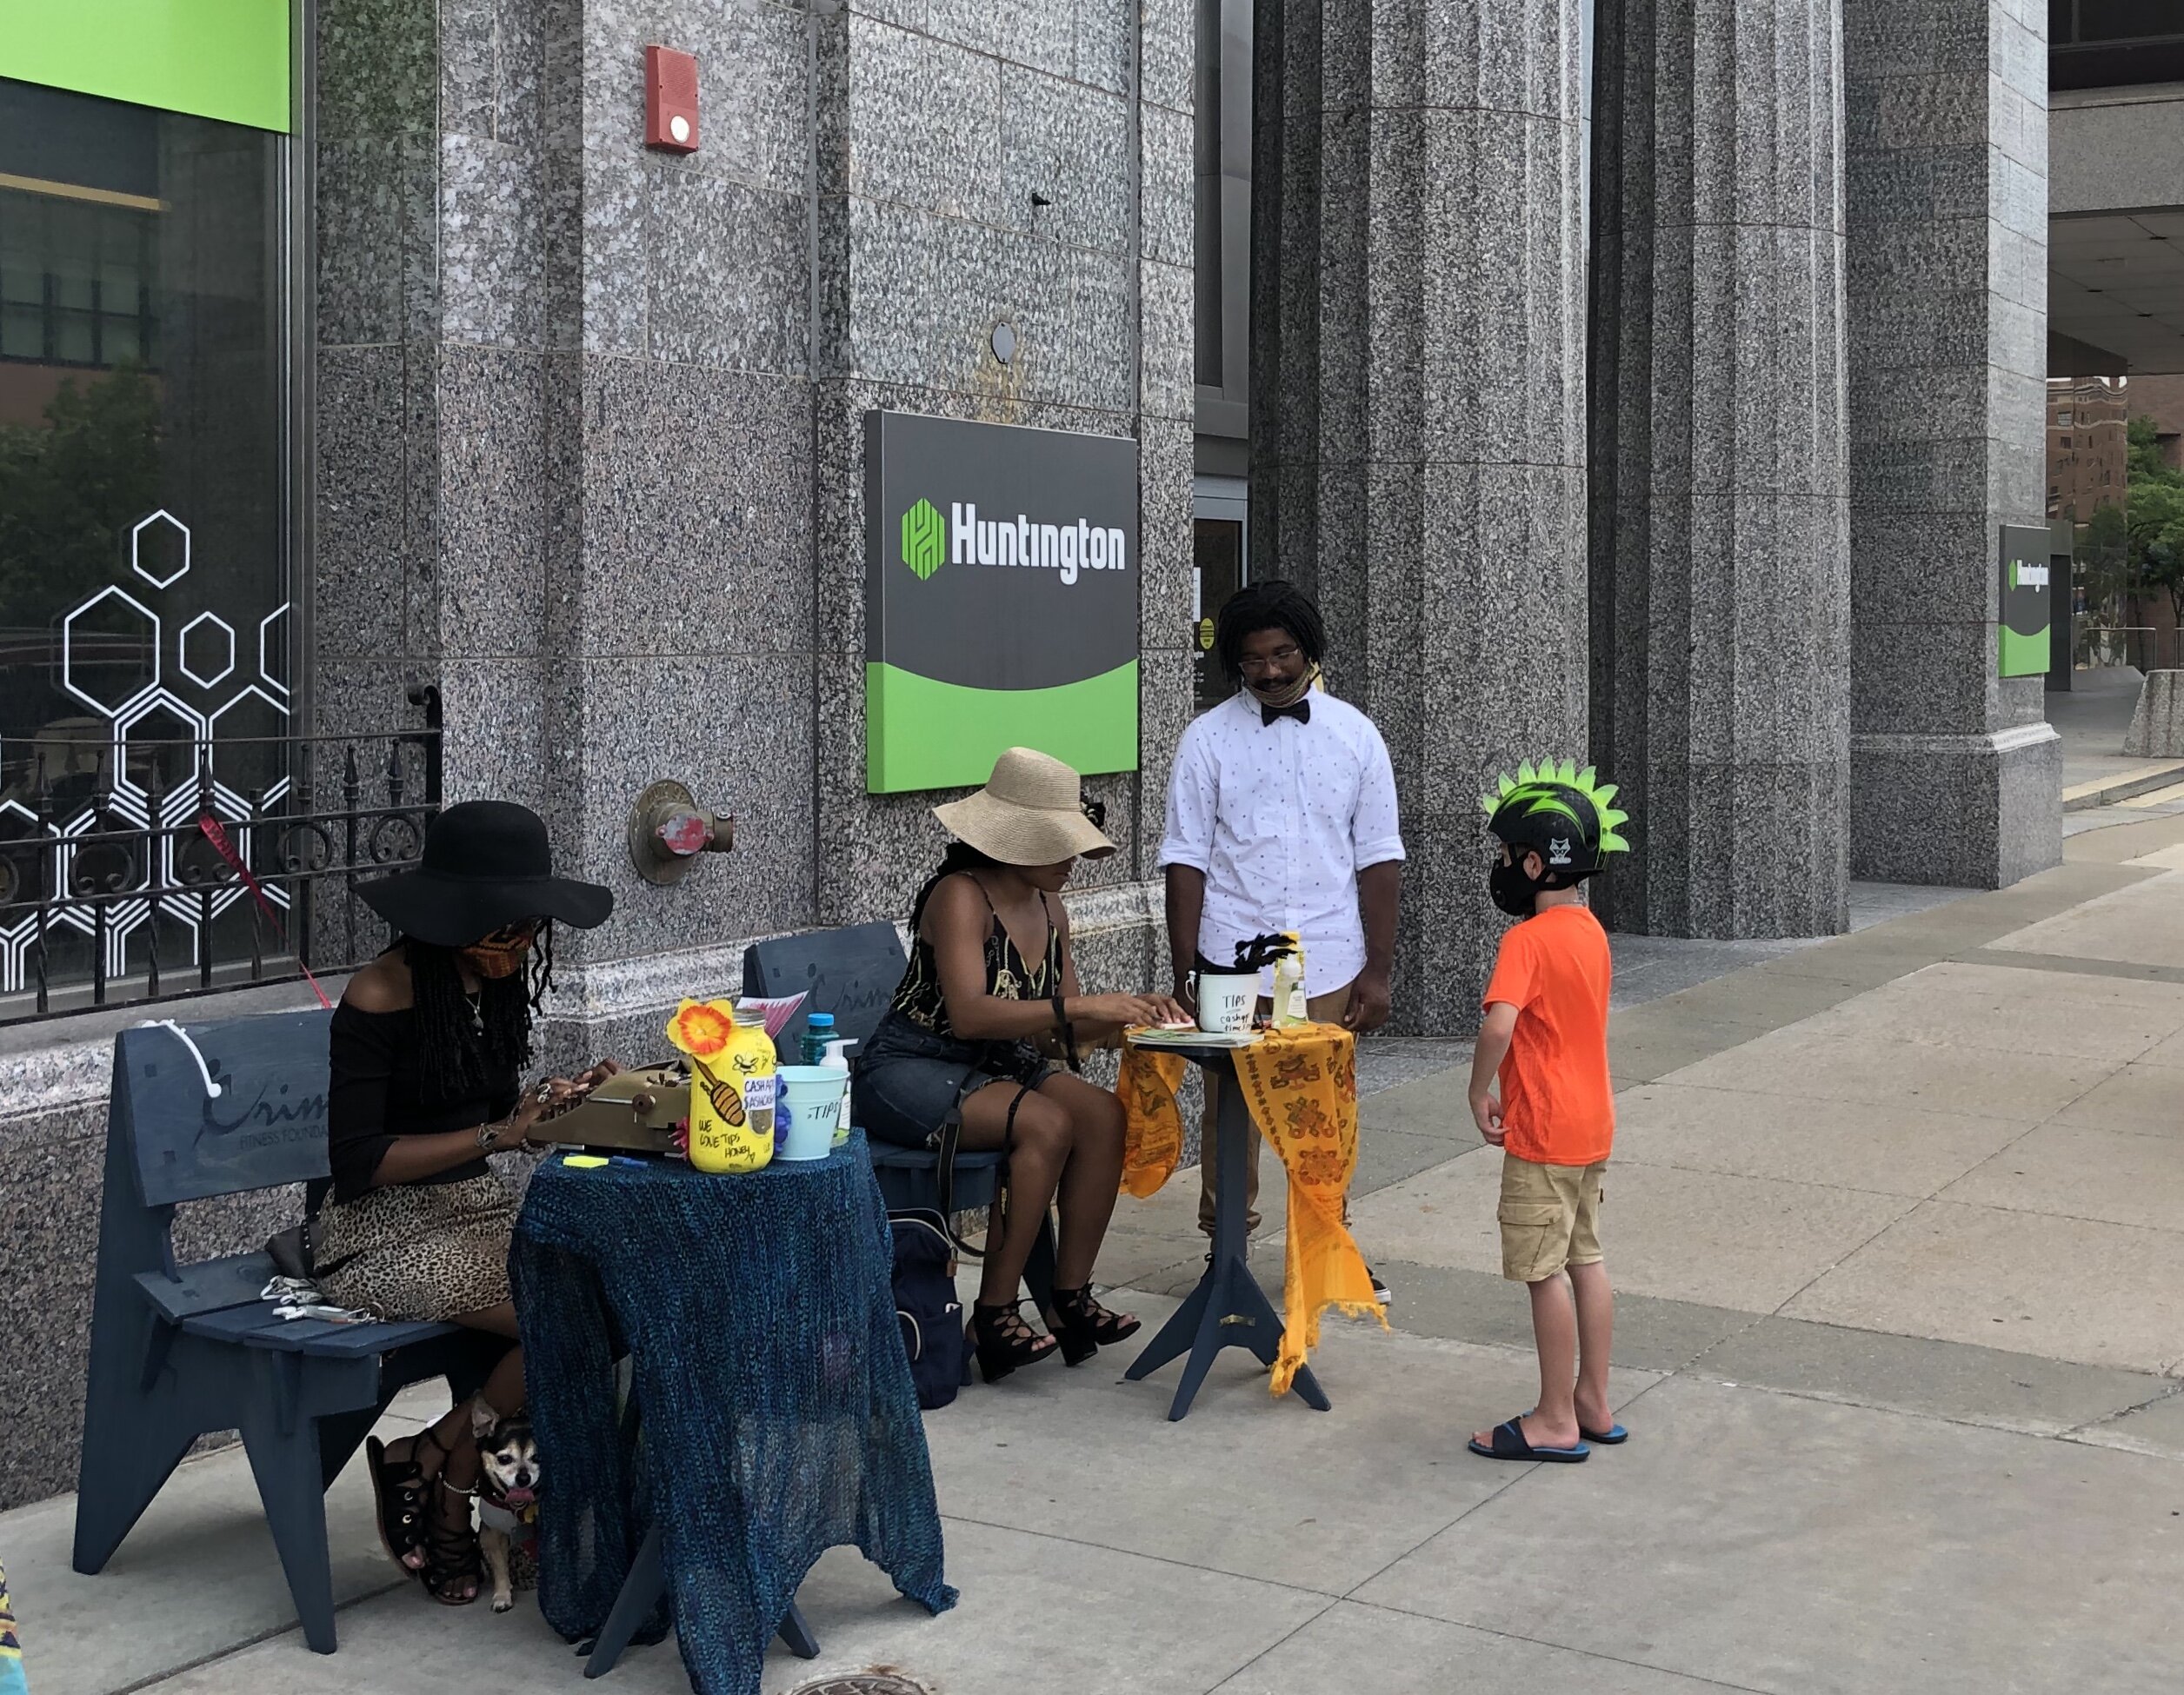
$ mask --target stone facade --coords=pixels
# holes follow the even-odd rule
[[[413,688],[442,692],[447,794],[512,797],[548,814],[567,872],[613,887],[617,914],[601,932],[562,939],[551,1052],[649,1053],[677,994],[737,988],[744,943],[767,934],[902,914],[945,841],[925,794],[869,798],[862,790],[862,413],[873,407],[1138,437],[1142,462],[1142,772],[1095,781],[1122,849],[1072,898],[1082,974],[1096,987],[1165,979],[1152,867],[1169,755],[1189,709],[1192,9],[1186,0],[875,0],[846,6],[756,0],[321,0],[317,24],[317,333],[310,699],[327,733],[417,724]],[[18,1031],[4,1060],[22,1115],[0,1123],[13,1174],[0,1214],[0,1272],[23,1297],[31,1330],[0,1376],[0,1507],[73,1486],[112,1019]],[[670,776],[738,820],[736,848],[661,890],[629,867],[624,821],[640,789]],[[703,147],[685,157],[643,148],[643,47],[654,43],[699,56]],[[278,1196],[184,1212],[196,1253],[253,1246],[296,1209]],[[1018,339],[1005,367],[989,341],[1004,320]],[[266,1004],[264,996],[194,1009],[205,1018]]]
[[[1616,928],[1689,937],[1806,936],[1841,931],[1848,921],[1850,562],[1843,340],[1842,109],[1839,37],[1833,0],[1702,0],[1681,6],[1630,0],[1602,10],[1592,326],[1592,751],[1636,821],[1632,858],[1598,885],[1596,900]]]
[[[2061,741],[2045,721],[2041,680],[1998,678],[1999,527],[2045,524],[2047,63],[2044,10],[2021,0],[1843,0],[1848,153],[1853,632],[1851,863],[1856,876],[1973,887],[2004,886],[2061,861]]]
[[[421,690],[441,695],[448,795],[504,794],[547,813],[566,870],[614,887],[615,922],[563,948],[549,1056],[648,1052],[678,994],[734,988],[749,939],[902,913],[944,840],[925,796],[864,794],[862,418],[875,407],[1135,438],[1141,455],[1141,771],[1094,780],[1121,848],[1070,899],[1086,979],[1102,987],[1165,978],[1155,854],[1169,761],[1191,704],[1193,3],[1169,0],[322,0],[316,11],[317,263],[308,698],[329,733],[415,726]],[[1641,857],[1606,886],[1619,922],[1670,934],[1765,936],[1840,928],[1847,874],[1991,886],[2059,858],[2060,750],[2034,681],[1996,680],[1997,528],[2041,521],[2046,108],[2040,10],[2025,0],[1598,0],[1593,438],[1588,442],[1582,0],[1257,0],[1254,41],[1252,555],[1316,591],[1331,626],[1330,682],[1380,723],[1395,757],[1410,848],[1395,992],[1400,1028],[1468,1030],[1502,921],[1485,900],[1480,791],[1523,757],[1591,751],[1630,791]],[[5,1032],[0,1276],[17,1295],[17,1346],[0,1369],[0,1507],[68,1487],[74,1471],[110,1038],[130,1012]],[[736,849],[660,890],[629,868],[624,821],[640,789],[670,776],[740,820]],[[642,48],[655,43],[699,56],[703,148],[682,157],[642,146]],[[295,1210],[288,1196],[183,1209],[189,1253],[251,1246]],[[300,1002],[285,990],[196,1004],[203,1018]]]
[[[1528,757],[1581,752],[1585,738],[1583,217],[1578,0],[1437,0],[1325,7],[1315,0],[1262,0],[1256,32],[1254,282],[1254,542],[1257,562],[1315,590],[1330,628],[1329,686],[1374,716],[1388,743],[1402,796],[1408,861],[1395,998],[1399,1027],[1428,1031],[1469,1028],[1502,922],[1485,901],[1482,794],[1496,772]]]

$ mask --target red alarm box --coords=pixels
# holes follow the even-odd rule
[[[699,145],[699,112],[697,62],[695,55],[658,46],[646,47],[645,146],[680,153],[695,152]]]

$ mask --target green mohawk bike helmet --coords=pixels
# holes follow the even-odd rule
[[[1547,887],[1565,887],[1602,870],[1610,854],[1628,851],[1629,842],[1618,832],[1629,815],[1610,805],[1618,790],[1615,785],[1598,783],[1594,768],[1577,768],[1574,761],[1548,759],[1521,764],[1515,776],[1502,774],[1496,791],[1481,797],[1490,832],[1512,848],[1536,850],[1547,868]]]

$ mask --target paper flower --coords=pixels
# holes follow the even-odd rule
[[[728,1047],[735,1029],[731,1006],[724,1000],[702,1003],[685,999],[666,1027],[668,1038],[677,1049],[696,1060],[716,1058]]]

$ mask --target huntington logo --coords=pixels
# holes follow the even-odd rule
[[[942,565],[946,549],[946,525],[941,513],[928,501],[922,498],[902,516],[901,542],[902,561],[921,581],[929,579]]]
[[[920,580],[929,580],[945,562],[955,565],[1051,569],[1064,586],[1075,586],[1082,573],[1127,570],[1128,540],[1122,528],[1092,524],[1087,518],[1057,524],[1036,522],[1025,515],[995,520],[981,519],[975,503],[952,502],[947,520],[929,501],[922,497],[904,513],[902,523],[902,558]]]

